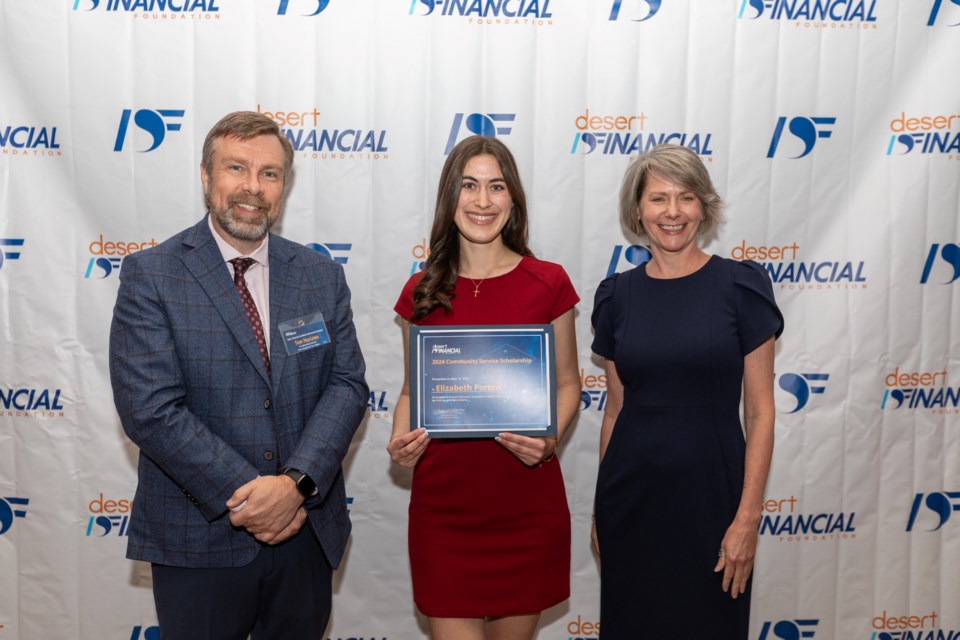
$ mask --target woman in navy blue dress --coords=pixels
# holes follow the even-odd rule
[[[696,242],[718,223],[722,203],[699,156],[684,147],[662,144],[629,165],[619,197],[623,223],[649,241],[651,261],[603,281],[598,289],[592,319],[595,330],[593,351],[604,358],[609,393],[600,436],[600,461],[595,503],[595,532],[601,559],[601,639],[610,640],[652,637],[747,640],[750,585],[764,490],[774,444],[773,368],[775,339],[784,328],[769,278],[760,265],[707,255]],[[741,389],[743,393],[744,421],[740,420]]]

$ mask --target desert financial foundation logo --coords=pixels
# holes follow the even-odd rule
[[[600,632],[601,621],[584,620],[583,614],[578,614],[576,618],[571,620],[566,624],[567,640],[598,640]]]
[[[941,616],[935,609],[929,613],[917,614],[910,613],[903,615],[890,614],[884,609],[881,614],[874,617],[871,622],[873,631],[869,640],[957,640],[960,636],[960,630],[947,630],[938,625],[937,619]]]
[[[412,16],[453,19],[459,19],[475,25],[508,26],[521,27],[525,26],[542,27],[553,26],[553,14],[550,9],[550,0],[410,0],[408,15]]]
[[[420,243],[414,245],[411,250],[411,254],[414,259],[412,263],[408,276],[412,276],[416,273],[424,269],[430,254],[430,249],[426,238],[422,238]]]
[[[898,411],[928,410],[934,415],[960,415],[960,386],[952,387],[948,385],[948,370],[944,369],[939,371],[924,370],[918,371],[901,371],[898,366],[884,377],[884,391],[881,402],[881,410]]]
[[[628,156],[635,157],[650,150],[660,144],[670,143],[686,147],[698,154],[704,162],[712,162],[713,150],[711,146],[712,133],[707,131],[648,130],[648,117],[644,112],[636,113],[592,114],[588,108],[574,119],[575,132],[570,150],[570,154],[616,156]]]
[[[903,110],[900,115],[892,119],[889,124],[890,135],[886,148],[886,156],[909,156],[913,157],[933,155],[960,160],[960,114],[946,113],[931,115],[908,115]]]
[[[580,411],[590,410],[597,411],[602,413],[606,405],[607,395],[607,375],[600,373],[587,375],[584,368],[581,368],[580,373],[581,396]]]
[[[320,119],[321,112],[315,107],[293,111],[273,110],[266,110],[258,103],[256,111],[274,120],[292,144],[295,153],[306,159],[321,160],[388,160],[387,130],[351,126],[332,128],[322,127]]]
[[[150,20],[168,22],[199,21],[217,21],[221,19],[219,0],[73,0],[72,6],[74,11],[126,14],[137,20]]]
[[[65,418],[65,407],[61,399],[62,389],[23,387],[6,387],[0,389],[0,417],[25,418]]]
[[[852,540],[856,538],[855,512],[818,512],[806,513],[798,510],[799,499],[792,495],[783,499],[771,498],[764,501],[759,531],[760,536],[768,537],[782,543],[823,542]]]
[[[57,139],[57,126],[49,126],[23,123],[0,125],[0,155],[21,158],[38,158],[61,157],[63,152]]]
[[[868,286],[864,261],[848,260],[844,258],[806,261],[797,259],[801,256],[801,247],[797,242],[783,243],[772,245],[750,245],[744,240],[732,249],[730,255],[735,260],[754,260],[766,269],[776,289],[801,292],[818,291],[865,290]]]
[[[104,280],[119,273],[123,257],[150,247],[156,246],[157,242],[154,238],[144,242],[133,241],[121,241],[105,240],[102,233],[87,246],[90,256],[83,266],[84,274],[84,279]]]
[[[878,29],[875,12],[877,0],[741,0],[737,17],[741,20],[758,20],[793,23],[796,28],[846,29]]]
[[[129,535],[129,514],[132,508],[133,500],[123,499],[107,499],[101,491],[99,496],[90,501],[87,506],[89,517],[85,532],[85,537],[125,537]]]

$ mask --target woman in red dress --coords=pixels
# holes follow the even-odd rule
[[[570,519],[559,461],[556,457],[557,444],[576,413],[580,395],[573,307],[579,298],[561,266],[536,259],[528,247],[526,202],[514,159],[508,149],[496,139],[474,136],[459,143],[450,154],[442,170],[426,268],[407,282],[394,309],[402,318],[405,380],[395,409],[392,438],[387,448],[394,462],[414,469],[409,516],[409,547],[415,604],[429,620],[430,634],[436,640],[528,640],[534,636],[541,611],[569,598],[570,548]],[[423,429],[410,430],[407,342],[410,325],[553,324],[555,333],[557,393],[557,437],[530,437],[503,432],[491,439],[431,439]]]

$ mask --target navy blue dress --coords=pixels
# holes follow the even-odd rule
[[[601,558],[601,639],[608,640],[648,638],[696,638],[700,640],[747,640],[750,590],[734,600],[721,590],[722,573],[713,573],[721,541],[737,510],[743,486],[745,445],[739,413],[744,356],[784,328],[768,276],[759,264],[711,257],[704,267],[690,275],[674,279],[649,278],[644,265],[604,280],[597,290],[592,320],[595,330],[593,352],[615,362],[624,387],[624,402],[599,469],[595,507]]]

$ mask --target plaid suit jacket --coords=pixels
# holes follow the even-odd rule
[[[129,255],[124,261],[110,335],[110,370],[116,408],[125,432],[140,449],[137,489],[132,510],[127,554],[128,558],[181,567],[239,567],[252,561],[261,546],[251,535],[230,525],[225,502],[238,487],[260,475],[276,475],[283,466],[301,469],[316,481],[320,493],[305,502],[309,520],[332,567],[338,567],[350,530],[341,464],[368,403],[365,368],[353,325],[349,292],[341,266],[317,252],[271,234],[269,247],[270,285],[271,376],[267,374],[245,311],[205,218],[197,224],[153,248]],[[277,324],[321,311],[331,340],[328,344],[289,356]]]

